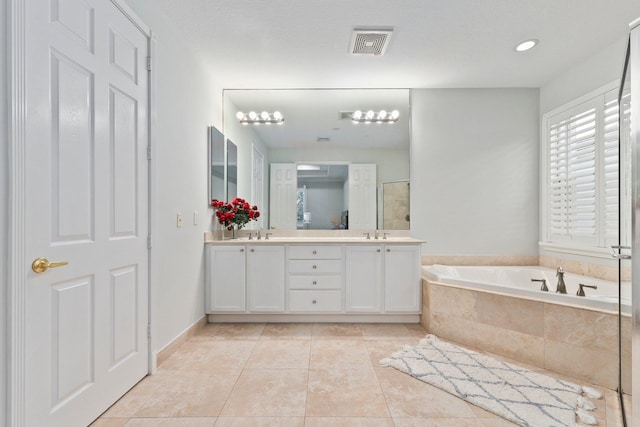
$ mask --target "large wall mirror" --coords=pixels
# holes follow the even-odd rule
[[[259,206],[265,217],[264,227],[283,229],[354,229],[353,224],[361,224],[355,228],[410,229],[409,206],[410,95],[408,89],[291,89],[287,90],[224,90],[224,135],[237,145],[239,170],[237,181],[238,196],[251,200],[256,181],[264,184],[264,206]],[[272,172],[284,164],[296,179],[286,184],[293,188],[292,197],[274,194]],[[374,190],[372,197],[354,199],[362,185],[353,183],[364,176],[371,177]],[[264,154],[265,164],[261,177],[256,177],[255,168],[251,164],[251,152],[256,149]],[[243,123],[242,115],[255,112],[254,121],[259,120],[265,111],[266,123]],[[282,124],[271,123],[275,111],[280,113],[284,120]],[[364,112],[360,122],[354,122],[352,114],[357,111]],[[390,123],[388,117],[395,110],[398,114],[397,120]],[[386,112],[386,120],[377,119],[380,111]],[[358,212],[356,205],[366,206],[367,212]],[[366,117],[368,110],[376,114],[371,120]],[[282,223],[278,217],[281,213],[289,219]]]

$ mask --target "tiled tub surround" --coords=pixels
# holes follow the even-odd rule
[[[421,322],[427,331],[443,338],[485,351],[505,356],[515,360],[612,389],[617,388],[618,368],[617,350],[618,346],[618,317],[616,312],[546,301],[536,298],[509,295],[507,289],[503,292],[474,289],[468,285],[449,284],[425,278],[423,273],[423,304]],[[630,353],[631,342],[623,342],[623,361],[629,373],[631,361]],[[631,319],[626,315],[623,319],[623,327],[630,331]],[[630,388],[630,378],[623,378],[624,387]],[[548,284],[551,292],[555,289],[555,281]]]

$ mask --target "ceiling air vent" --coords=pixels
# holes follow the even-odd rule
[[[353,33],[351,42],[350,51],[351,55],[367,55],[382,56],[386,50],[393,32],[393,30],[374,30],[356,29]]]

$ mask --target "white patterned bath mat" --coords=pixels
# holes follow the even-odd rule
[[[596,418],[588,412],[596,408],[588,398],[601,398],[600,392],[588,387],[583,387],[520,367],[499,361],[491,357],[441,341],[435,336],[429,335],[415,347],[406,346],[400,351],[380,361],[381,365],[390,366],[446,391],[475,405],[522,426],[538,427],[565,426],[576,426],[576,414],[581,422],[592,425],[598,424]]]

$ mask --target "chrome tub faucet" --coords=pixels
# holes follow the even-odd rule
[[[582,296],[582,297],[586,296],[584,291],[584,287],[590,288],[593,289],[597,289],[597,286],[595,285],[588,285],[580,283],[579,286],[579,288],[576,294],[578,296]]]
[[[542,283],[540,289],[542,291],[548,292],[547,282],[546,279],[533,279],[532,277],[531,281],[534,282],[540,282]]]
[[[562,267],[561,266],[557,268],[557,273],[556,275],[558,278],[556,293],[565,294],[567,294],[566,287],[564,280],[564,273],[565,273]]]

